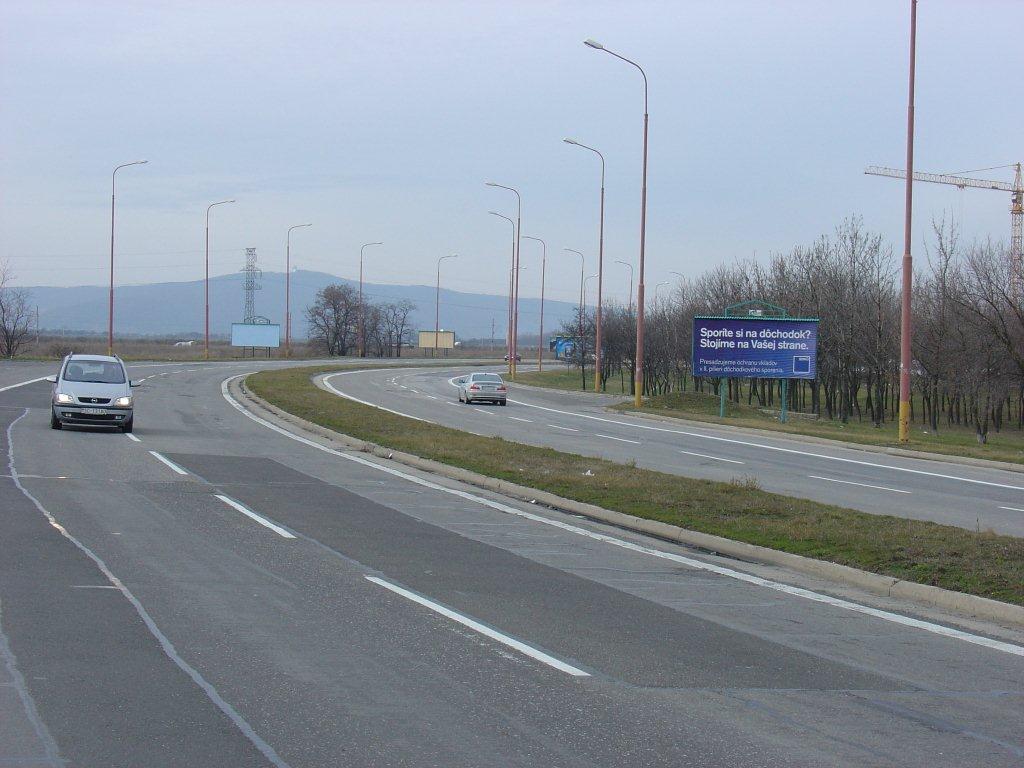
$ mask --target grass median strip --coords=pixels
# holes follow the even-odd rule
[[[296,416],[359,439],[620,512],[775,549],[842,564],[898,578],[1024,605],[1024,539],[893,517],[878,516],[763,491],[753,481],[740,475],[732,482],[724,483],[686,478],[631,466],[464,432],[400,416],[334,396],[312,385],[311,376],[340,368],[320,366],[261,372],[250,376],[247,385],[261,397]]]

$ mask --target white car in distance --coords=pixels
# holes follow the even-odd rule
[[[459,401],[468,404],[472,402],[492,402],[503,406],[507,405],[507,387],[500,375],[493,373],[473,373],[456,379]]]

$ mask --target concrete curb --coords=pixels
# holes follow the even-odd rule
[[[244,377],[231,381],[228,388],[240,403],[276,423],[309,433],[345,449],[359,451],[523,501],[533,501],[548,507],[660,539],[743,560],[786,568],[811,576],[821,578],[884,596],[903,599],[987,620],[1024,627],[1024,607],[927,585],[904,581],[839,564],[810,558],[686,529],[663,522],[640,518],[494,478],[357,439],[297,417],[266,401],[248,389]]]

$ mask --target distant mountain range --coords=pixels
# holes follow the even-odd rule
[[[203,281],[117,286],[115,290],[114,332],[137,335],[195,337],[203,333]],[[31,303],[39,307],[40,327],[45,332],[105,332],[107,325],[108,288],[97,286],[55,287],[29,287]],[[441,327],[454,331],[459,338],[489,339],[493,319],[495,339],[500,343],[506,332],[507,296],[458,292],[442,289],[440,305]],[[244,278],[241,273],[210,278],[211,335],[228,337],[231,323],[242,321],[244,304]],[[364,295],[373,302],[411,300],[416,306],[412,321],[418,329],[432,330],[434,325],[435,287],[418,285],[392,285],[364,283]],[[306,336],[305,308],[313,303],[317,292],[326,285],[339,283],[358,284],[354,281],[315,271],[297,271],[292,273],[291,290],[293,333],[297,338]],[[265,272],[255,296],[256,313],[283,324],[284,313],[284,273]],[[558,329],[563,322],[576,317],[577,304],[545,300],[545,335]],[[520,335],[535,337],[540,311],[540,299],[524,298],[520,301]]]

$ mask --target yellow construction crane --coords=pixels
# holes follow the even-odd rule
[[[1004,182],[990,181],[954,175],[923,173],[916,172],[912,175],[914,180],[942,184],[953,185],[963,189],[968,187],[1003,191],[1011,193],[1011,226],[1010,259],[1013,266],[1019,294],[1024,286],[1024,247],[1022,247],[1022,231],[1024,231],[1024,183],[1022,183],[1022,163],[1017,163],[1011,166],[999,166],[1004,168],[1013,166],[1016,170],[1015,180],[1012,185]],[[906,179],[906,170],[874,166],[869,166],[864,174]]]

